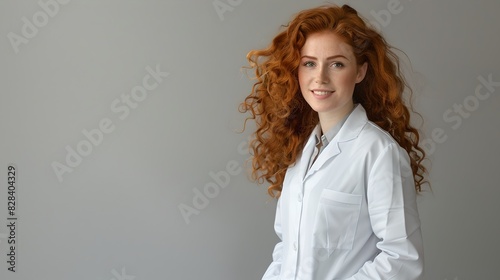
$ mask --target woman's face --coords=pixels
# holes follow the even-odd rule
[[[352,110],[353,106],[353,95],[355,84],[362,81],[366,73],[367,63],[358,66],[351,46],[343,41],[339,36],[332,32],[322,32],[309,35],[301,51],[301,59],[298,71],[298,78],[301,91],[304,98],[314,111],[318,112],[321,121],[325,119],[338,121]]]

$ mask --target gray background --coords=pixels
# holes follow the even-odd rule
[[[265,47],[281,28],[299,10],[327,3],[323,1],[256,0],[181,1],[74,1],[59,5],[59,10],[43,22],[43,9],[37,1],[0,1],[0,82],[2,86],[0,106],[0,279],[65,279],[84,280],[137,279],[259,279],[269,264],[276,239],[273,229],[275,202],[266,197],[266,187],[251,183],[243,168],[248,155],[242,152],[252,128],[239,135],[244,117],[237,110],[238,105],[249,92],[252,83],[241,70],[248,50]],[[389,42],[406,53],[412,64],[404,64],[414,91],[415,109],[423,115],[423,124],[417,117],[415,124],[422,127],[431,162],[429,166],[433,191],[418,197],[425,243],[426,279],[497,279],[500,190],[498,180],[500,86],[482,101],[474,96],[480,77],[500,81],[498,50],[500,46],[498,33],[500,2],[492,0],[466,1],[377,0],[348,2],[370,21],[379,26]],[[7,165],[14,162],[18,168],[17,273],[7,272]],[[73,149],[86,138],[81,132],[99,128],[99,121],[108,118],[115,130],[104,134],[101,142],[59,181],[52,166],[55,161],[64,164],[68,145]],[[122,119],[111,108],[114,100],[141,84],[149,66],[157,67],[170,74]],[[221,174],[229,165],[234,175],[228,175],[227,187],[215,189],[206,207],[184,220],[179,209],[180,204],[193,206],[194,193],[215,182],[210,172]],[[8,38],[11,32],[21,37],[25,18],[33,24],[33,15],[41,26],[16,48]],[[461,115],[450,110],[465,102],[468,109]],[[217,12],[214,3],[227,5],[225,13]],[[480,92],[485,95],[488,91],[484,86]]]

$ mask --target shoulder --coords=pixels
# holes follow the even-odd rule
[[[346,121],[343,127],[339,133],[339,142],[353,142],[365,146],[380,145],[386,147],[394,144],[399,146],[396,140],[386,131],[373,122],[368,119],[366,112],[362,105],[358,104]]]
[[[410,166],[410,160],[408,152],[392,137],[392,135],[371,121],[368,121],[359,135],[356,146],[361,150],[365,151],[365,155],[372,163],[379,162],[383,164],[388,162],[393,163],[395,159],[400,166]]]
[[[368,119],[365,109],[359,104],[346,122],[347,127],[345,128],[345,132],[343,136],[344,143],[340,144],[345,147],[349,146],[353,150],[353,154],[360,156],[364,155],[372,158],[376,158],[383,153],[392,150],[391,152],[402,155],[405,157],[409,155],[407,153],[392,136],[390,133],[383,129],[373,122]]]
[[[394,144],[399,146],[398,142],[394,139],[390,133],[380,127],[376,124],[368,120],[367,120],[366,124],[360,132],[358,138],[361,142],[365,140],[371,143],[387,146]]]

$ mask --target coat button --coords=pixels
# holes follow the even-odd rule
[[[302,202],[303,197],[301,196],[303,195],[299,193],[298,196],[297,200],[299,201],[297,202]]]
[[[294,242],[293,244],[293,248],[296,252],[298,248],[297,242]]]

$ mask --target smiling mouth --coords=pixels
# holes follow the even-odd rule
[[[315,95],[322,96],[324,96],[332,93],[335,91],[331,91],[315,90],[310,91]]]

